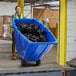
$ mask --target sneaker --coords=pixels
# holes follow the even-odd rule
[[[14,52],[12,55],[12,59],[15,60],[16,60],[16,54]]]
[[[19,59],[22,59],[21,55],[20,57],[19,55]]]

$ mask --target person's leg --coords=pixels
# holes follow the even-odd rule
[[[14,32],[12,32],[12,53],[14,53]]]
[[[15,49],[15,41],[14,32],[12,32],[12,59],[16,60],[16,56]]]

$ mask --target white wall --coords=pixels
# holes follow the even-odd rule
[[[68,11],[67,24],[67,61],[72,60],[70,59],[76,58],[76,0],[68,0]]]
[[[10,15],[14,14],[15,10],[14,9],[17,4],[17,3],[4,2],[0,2],[0,15]]]
[[[31,16],[31,12],[32,14],[31,10],[31,6],[29,5],[30,6],[25,6],[24,9],[24,13],[25,17],[26,17],[30,18]]]
[[[13,15],[15,12],[15,6],[17,6],[17,3],[15,2],[0,2],[0,15]],[[25,6],[24,9],[24,14],[26,17],[29,13],[31,9],[31,7],[29,6]],[[30,16],[31,15],[27,16],[30,17]]]

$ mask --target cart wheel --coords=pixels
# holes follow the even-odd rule
[[[21,66],[23,66],[24,67],[26,63],[22,58],[21,60]]]
[[[39,61],[36,61],[36,65],[39,66],[41,62],[41,60],[37,60]]]

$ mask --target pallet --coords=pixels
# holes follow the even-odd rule
[[[10,37],[3,38],[5,37],[1,36],[0,35],[0,39],[3,40],[12,40],[12,38]]]

